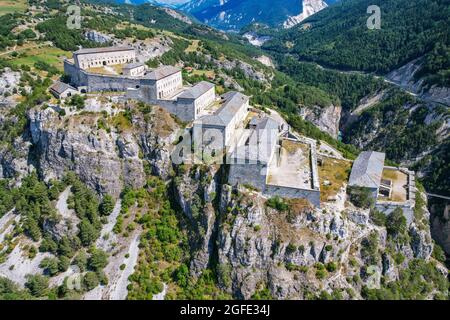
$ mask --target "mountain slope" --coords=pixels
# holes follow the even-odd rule
[[[200,1],[194,0],[179,8],[182,10],[190,13],[201,21],[219,29],[236,31],[252,23],[260,23],[268,25],[272,27],[280,27],[289,19],[291,19],[288,25],[292,25],[296,19],[291,17],[298,17],[303,11],[302,1],[298,0],[203,0]],[[320,9],[324,7],[324,2],[320,0],[307,1],[307,2],[320,4]],[[324,1],[330,4],[336,0]],[[308,8],[317,6],[308,4]]]
[[[450,10],[450,3],[445,0],[419,0],[415,1],[403,0],[394,1],[378,0],[350,0],[326,9],[309,18],[305,23],[279,35],[271,42],[266,44],[266,48],[275,52],[281,52],[293,54],[302,60],[316,61],[321,64],[335,68],[385,73],[401,66],[431,51],[438,42],[449,46]],[[378,5],[381,9],[381,30],[368,30],[366,23],[370,15],[366,13],[368,5]]]

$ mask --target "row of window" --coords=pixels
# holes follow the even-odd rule
[[[86,62],[84,61],[82,62],[82,66],[83,68],[88,67],[95,67],[104,66],[112,64],[118,64],[133,63],[135,59],[131,58],[127,58],[111,59],[110,58],[106,60],[98,59],[90,59]]]

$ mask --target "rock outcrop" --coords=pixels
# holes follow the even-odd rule
[[[435,85],[431,86],[426,85],[424,79],[415,79],[415,74],[420,68],[422,64],[422,58],[418,58],[410,62],[396,70],[393,71],[387,75],[387,79],[392,82],[406,90],[411,92],[419,96],[423,99],[430,102],[435,102],[444,104],[448,106],[450,105],[450,88],[444,87],[440,87]]]
[[[87,185],[101,194],[108,194],[118,197],[125,186],[137,188],[141,187],[145,184],[144,159],[149,160],[152,171],[161,176],[167,178],[170,166],[170,149],[178,128],[174,120],[165,112],[159,109],[146,115],[134,111],[131,121],[135,126],[128,128],[114,127],[114,117],[119,117],[115,120],[127,121],[119,114],[110,119],[111,123],[108,129],[99,129],[98,121],[109,121],[103,119],[104,114],[86,113],[73,114],[69,117],[61,117],[54,109],[50,108],[43,110],[37,108],[31,110],[28,114],[30,135],[37,168],[40,175],[47,180],[62,178],[67,171],[74,171]]]
[[[307,18],[324,9],[328,6],[324,1],[320,0],[303,0],[303,9],[301,14],[294,16],[289,17],[283,24],[283,27],[286,29],[291,28],[300,23]]]
[[[307,108],[301,108],[300,114],[303,118],[317,126],[321,130],[331,135],[332,137],[337,138],[339,134],[339,129],[341,117],[342,107],[338,106],[331,105],[324,108],[318,106]]]

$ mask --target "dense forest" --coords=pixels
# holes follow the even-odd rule
[[[357,70],[384,74],[432,51],[436,45],[443,46],[449,46],[450,10],[450,3],[445,0],[418,0],[414,1],[402,0],[393,1],[379,0],[374,1],[362,0],[348,0],[320,12],[306,20],[300,25],[286,32],[282,32],[271,41],[265,44],[265,48],[270,51],[294,54],[299,60],[313,61],[325,66],[346,70]],[[367,19],[371,16],[365,12],[370,5],[378,5],[381,10],[381,29],[370,30],[367,26]]]

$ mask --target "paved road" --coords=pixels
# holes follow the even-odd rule
[[[417,93],[409,90],[404,86],[388,79],[383,76],[376,75],[360,71],[348,71],[336,69],[331,68],[322,66],[317,63],[309,62],[315,64],[319,68],[323,70],[333,71],[338,72],[343,74],[358,75],[362,75],[371,76],[377,79],[381,79],[382,80],[386,83],[393,85],[400,89],[404,92],[421,100],[431,103],[447,107],[449,107],[449,105],[421,96]]]
[[[439,198],[441,199],[450,200],[450,197],[440,195],[429,193],[425,194],[429,197]]]

